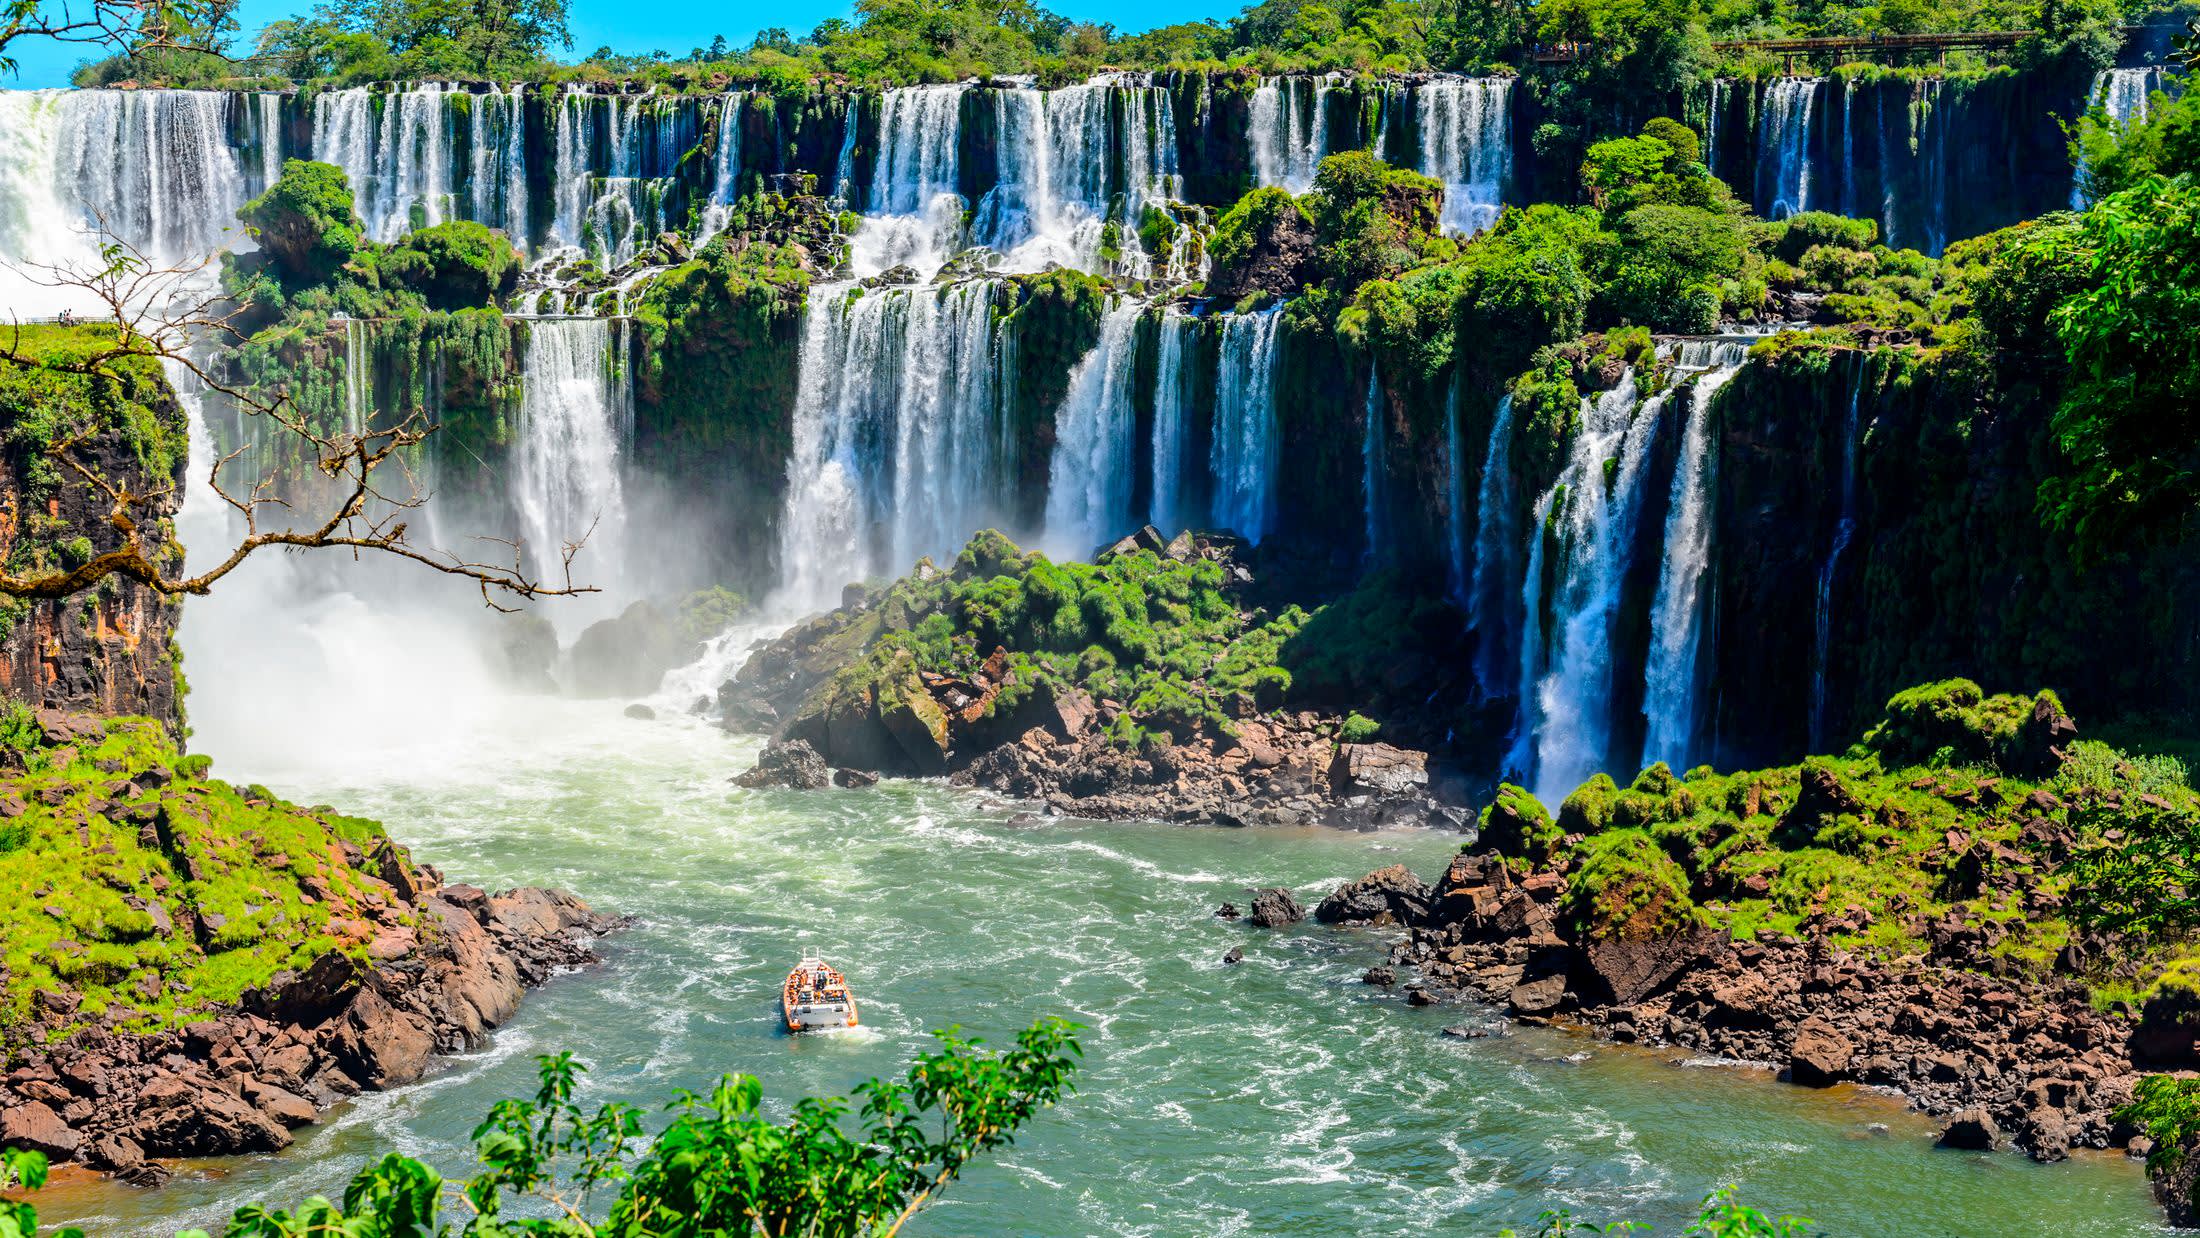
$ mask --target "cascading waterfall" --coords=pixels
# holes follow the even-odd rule
[[[347,317],[344,321],[346,346],[345,363],[345,401],[346,431],[355,436],[363,434],[372,415],[372,358],[370,349],[369,322]]]
[[[880,99],[876,154],[870,180],[866,216],[851,243],[851,265],[858,276],[874,275],[896,265],[910,265],[927,274],[938,269],[958,247],[963,201],[959,193],[960,117],[966,84],[890,88]],[[856,117],[851,113],[848,124],[852,144],[843,151],[841,179],[845,186],[853,181],[853,137]]]
[[[1812,749],[1822,750],[1830,734],[1829,683],[1835,592],[1841,565],[1854,535],[1859,487],[1858,460],[1861,443],[1861,397],[1865,383],[1866,368],[1860,365],[1852,387],[1844,427],[1841,473],[1841,510],[1829,548],[1818,574],[1815,599],[1813,656],[1809,724]]]
[[[1222,331],[1210,465],[1214,483],[1212,522],[1215,527],[1231,530],[1256,543],[1273,528],[1275,483],[1278,453],[1273,385],[1281,307],[1260,312],[1226,317]]]
[[[1678,366],[1699,371],[1689,388],[1688,413],[1672,485],[1663,542],[1662,571],[1650,614],[1651,639],[1645,676],[1645,764],[1661,760],[1678,772],[1690,767],[1697,730],[1699,659],[1703,622],[1703,581],[1710,562],[1715,455],[1711,450],[1713,400],[1746,360],[1748,341],[1689,341],[1682,346]]]
[[[1097,345],[1073,369],[1068,389],[1055,418],[1055,444],[1051,464],[1045,527],[1048,549],[1058,555],[1082,559],[1096,547],[1121,535],[1130,522],[1132,442],[1136,419],[1132,403],[1136,329],[1143,305],[1122,297],[1104,315]]]
[[[723,231],[730,220],[732,207],[738,199],[741,167],[741,121],[747,98],[746,94],[730,93],[722,97],[710,195],[704,209],[698,245]]]
[[[453,186],[451,111],[446,98],[450,88],[441,83],[425,83],[381,93],[365,87],[325,92],[314,101],[313,151],[315,159],[343,168],[352,187],[361,224],[372,240],[393,242],[418,226],[431,226],[456,217]]]
[[[1095,270],[1104,238],[1103,227],[1120,191],[1119,246],[1125,273],[1144,278],[1152,266],[1137,244],[1137,220],[1145,202],[1172,194],[1176,178],[1176,141],[1172,110],[1166,92],[1122,74],[1107,74],[1086,83],[1047,91],[1025,88],[994,91],[999,164],[998,182],[980,201],[973,215],[972,240],[1004,255],[1006,270],[1040,270],[1049,262]],[[1124,179],[1120,186],[1111,185],[1111,168],[1120,165]],[[1120,131],[1113,117],[1120,103]]]
[[[1188,522],[1184,499],[1183,462],[1188,376],[1184,363],[1187,335],[1195,328],[1195,321],[1169,307],[1164,309],[1158,325],[1152,440],[1152,465],[1150,522],[1167,535],[1180,532]]]
[[[2087,108],[2100,107],[2119,130],[2148,120],[2151,93],[2161,88],[2160,69],[2149,67],[2107,69],[2097,74],[2087,94]],[[2075,167],[2070,204],[2073,210],[2084,210],[2091,204],[2086,185],[2086,165],[2081,155]]]
[[[1372,565],[1380,560],[1387,542],[1385,525],[1387,469],[1385,438],[1383,430],[1383,402],[1378,369],[1371,364],[1368,386],[1363,412],[1362,463],[1363,515],[1365,542],[1362,561]]]
[[[1777,220],[1811,209],[1811,144],[1813,137],[1816,99],[1825,79],[1784,77],[1769,82],[1764,91],[1759,137],[1758,201],[1766,218]]]
[[[283,96],[279,92],[263,91],[253,95],[253,139],[259,155],[258,178],[254,186],[254,196],[271,186],[279,179],[284,157],[281,114]]]
[[[1507,601],[1519,586],[1519,548],[1522,541],[1515,510],[1513,455],[1513,397],[1509,391],[1500,400],[1493,415],[1476,502],[1476,537],[1468,602],[1469,627],[1477,639],[1476,674],[1478,692],[1485,698],[1494,694],[1507,679],[1507,671],[1517,658],[1510,639],[1513,630],[1506,625]]]
[[[48,131],[36,116],[26,137],[36,142],[49,131],[57,147],[51,167],[54,197],[65,212],[57,222],[73,230],[97,226],[138,248],[157,265],[183,265],[209,260],[217,250],[241,243],[236,213],[246,199],[246,178],[228,136],[232,95],[206,91],[124,91],[37,92],[32,98],[52,98],[56,127]],[[0,257],[46,262],[96,253],[97,246],[80,237],[59,251],[23,250],[0,244]]]
[[[844,583],[905,570],[920,556],[952,554],[974,530],[997,523],[1005,505],[1007,450],[996,384],[1003,369],[992,312],[995,285],[987,280],[916,289],[812,291],[802,350],[787,503],[781,526],[781,604],[790,611],[836,605]]]
[[[525,247],[528,241],[528,194],[525,158],[525,87],[517,84],[472,97],[469,124],[470,175],[468,189],[467,218],[503,230],[516,246]]]
[[[618,565],[625,513],[621,471],[624,442],[630,430],[631,411],[624,360],[614,348],[623,335],[610,320],[599,318],[531,319],[522,367],[522,388],[514,440],[514,496],[529,562],[537,573],[555,573],[563,546],[583,540],[596,551],[599,578]]]
[[[1417,84],[1414,93],[1420,145],[1420,171],[1444,184],[1445,190],[1441,221],[1446,230],[1471,235],[1492,226],[1502,211],[1505,185],[1512,172],[1510,109],[1510,78],[1438,78]]]
[[[1311,188],[1317,168],[1327,150],[1328,108],[1335,75],[1310,78],[1264,77],[1252,95],[1250,125],[1255,184],[1283,188],[1297,195]],[[1300,99],[1302,81],[1308,97],[1303,104]]]
[[[1447,466],[1445,539],[1447,570],[1447,586],[1452,597],[1464,604],[1469,596],[1471,564],[1467,527],[1465,474],[1467,466],[1464,454],[1459,394],[1460,376],[1456,369],[1447,389],[1446,406],[1446,462]]]
[[[1538,501],[1531,543],[1542,543],[1546,527],[1561,559],[1552,569],[1543,568],[1541,545],[1533,545],[1523,612],[1526,622],[1520,696],[1525,717],[1514,742],[1513,767],[1531,771],[1536,795],[1554,805],[1607,760],[1612,718],[1612,627],[1634,551],[1647,463],[1670,391],[1639,401],[1630,369],[1610,391],[1584,399],[1571,457],[1552,488]],[[1539,578],[1549,569],[1554,581],[1548,630],[1538,620],[1545,606]]]

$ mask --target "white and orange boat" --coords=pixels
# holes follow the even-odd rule
[[[786,1025],[790,1032],[841,1030],[858,1026],[857,1006],[843,975],[825,962],[817,950],[805,948],[800,963],[790,972],[783,989],[783,1008]]]

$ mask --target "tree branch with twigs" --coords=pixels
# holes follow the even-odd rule
[[[310,503],[286,491],[276,470],[240,477],[243,446],[216,456],[204,479],[242,530],[210,568],[189,573],[167,516],[176,496],[170,480],[139,488],[101,471],[84,448],[104,427],[68,426],[44,448],[67,478],[95,492],[119,544],[74,566],[0,571],[0,595],[31,599],[63,599],[120,576],[167,596],[200,594],[266,548],[329,549],[387,555],[472,582],[492,609],[509,610],[499,599],[528,599],[596,592],[573,581],[572,564],[588,535],[559,546],[552,579],[528,572],[522,543],[492,536],[474,540],[497,551],[475,557],[415,541],[410,517],[429,497],[408,458],[437,428],[416,412],[391,425],[320,430],[298,409],[286,386],[263,392],[231,381],[211,359],[217,347],[242,342],[244,308],[214,289],[206,261],[176,266],[158,266],[125,240],[105,239],[98,269],[89,272],[64,264],[27,264],[17,269],[33,283],[88,293],[114,323],[110,337],[62,357],[31,347],[20,321],[0,329],[0,366],[115,379],[130,365],[166,365],[272,427],[273,437],[295,446],[324,484]]]

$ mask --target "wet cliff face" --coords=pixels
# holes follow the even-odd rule
[[[1721,406],[1710,676],[1716,686],[1711,758],[1724,765],[1838,746],[1904,685],[1956,674],[1999,686],[2032,682],[2054,687],[2080,719],[2191,709],[2200,580],[2187,549],[2129,555],[2080,571],[2062,537],[2043,528],[2036,506],[2037,486],[2056,458],[2046,427],[2052,404],[2035,393],[1985,391],[1979,375],[1945,359],[1899,350],[1792,350],[1742,371]]]
[[[0,472],[0,543],[10,567],[18,573],[44,566],[73,566],[119,545],[105,497],[45,453],[47,445],[73,425],[83,431],[73,458],[117,486],[142,494],[168,491],[153,504],[153,514],[165,522],[176,513],[183,474],[184,416],[168,386],[150,366],[118,378],[50,377],[38,370],[19,373],[0,385],[0,422],[8,427]],[[0,601],[0,692],[13,702],[105,715],[141,715],[155,718],[176,734],[182,729],[181,674],[173,638],[181,605],[135,583],[112,577],[93,590],[60,601]]]

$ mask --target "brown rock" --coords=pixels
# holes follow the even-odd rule
[[[81,1137],[65,1123],[59,1115],[45,1103],[33,1101],[0,1111],[0,1145],[40,1152],[57,1161],[71,1159],[82,1144]]]
[[[1526,1015],[1540,1015],[1556,1010],[1561,1004],[1567,993],[1567,979],[1563,973],[1555,973],[1514,986],[1507,1001],[1514,1012]]]
[[[373,988],[364,989],[339,1022],[330,1046],[349,1074],[371,1088],[382,1089],[413,1081],[422,1076],[435,1045],[432,1030],[419,1015],[395,1008]]]
[[[240,1089],[243,1098],[265,1115],[287,1128],[295,1128],[311,1124],[317,1120],[319,1111],[313,1103],[281,1087],[248,1076],[242,1083]]]
[[[1314,914],[1317,921],[1329,924],[1364,925],[1415,924],[1426,917],[1432,893],[1425,882],[1403,865],[1392,865],[1339,888],[1321,901]]]
[[[1340,796],[1372,795],[1381,798],[1397,798],[1425,793],[1428,782],[1425,753],[1384,744],[1340,744],[1330,766],[1329,776],[1333,791]]]
[[[1790,1052],[1790,1079],[1799,1085],[1817,1087],[1827,1086],[1848,1077],[1855,1050],[1849,1038],[1825,1019],[1813,1017],[1804,1020],[1797,1030]]]
[[[1305,918],[1307,912],[1289,891],[1279,888],[1268,888],[1255,891],[1253,896],[1248,921],[1256,927],[1275,928],[1295,923]]]
[[[2001,1141],[2001,1130],[1984,1107],[1972,1107],[1956,1114],[1943,1128],[1937,1140],[1938,1146],[1953,1149],[1987,1151],[1995,1149]]]
[[[292,1141],[287,1129],[220,1085],[197,1075],[166,1074],[155,1079],[138,1093],[138,1121],[129,1133],[151,1156],[220,1155],[279,1151]]]

